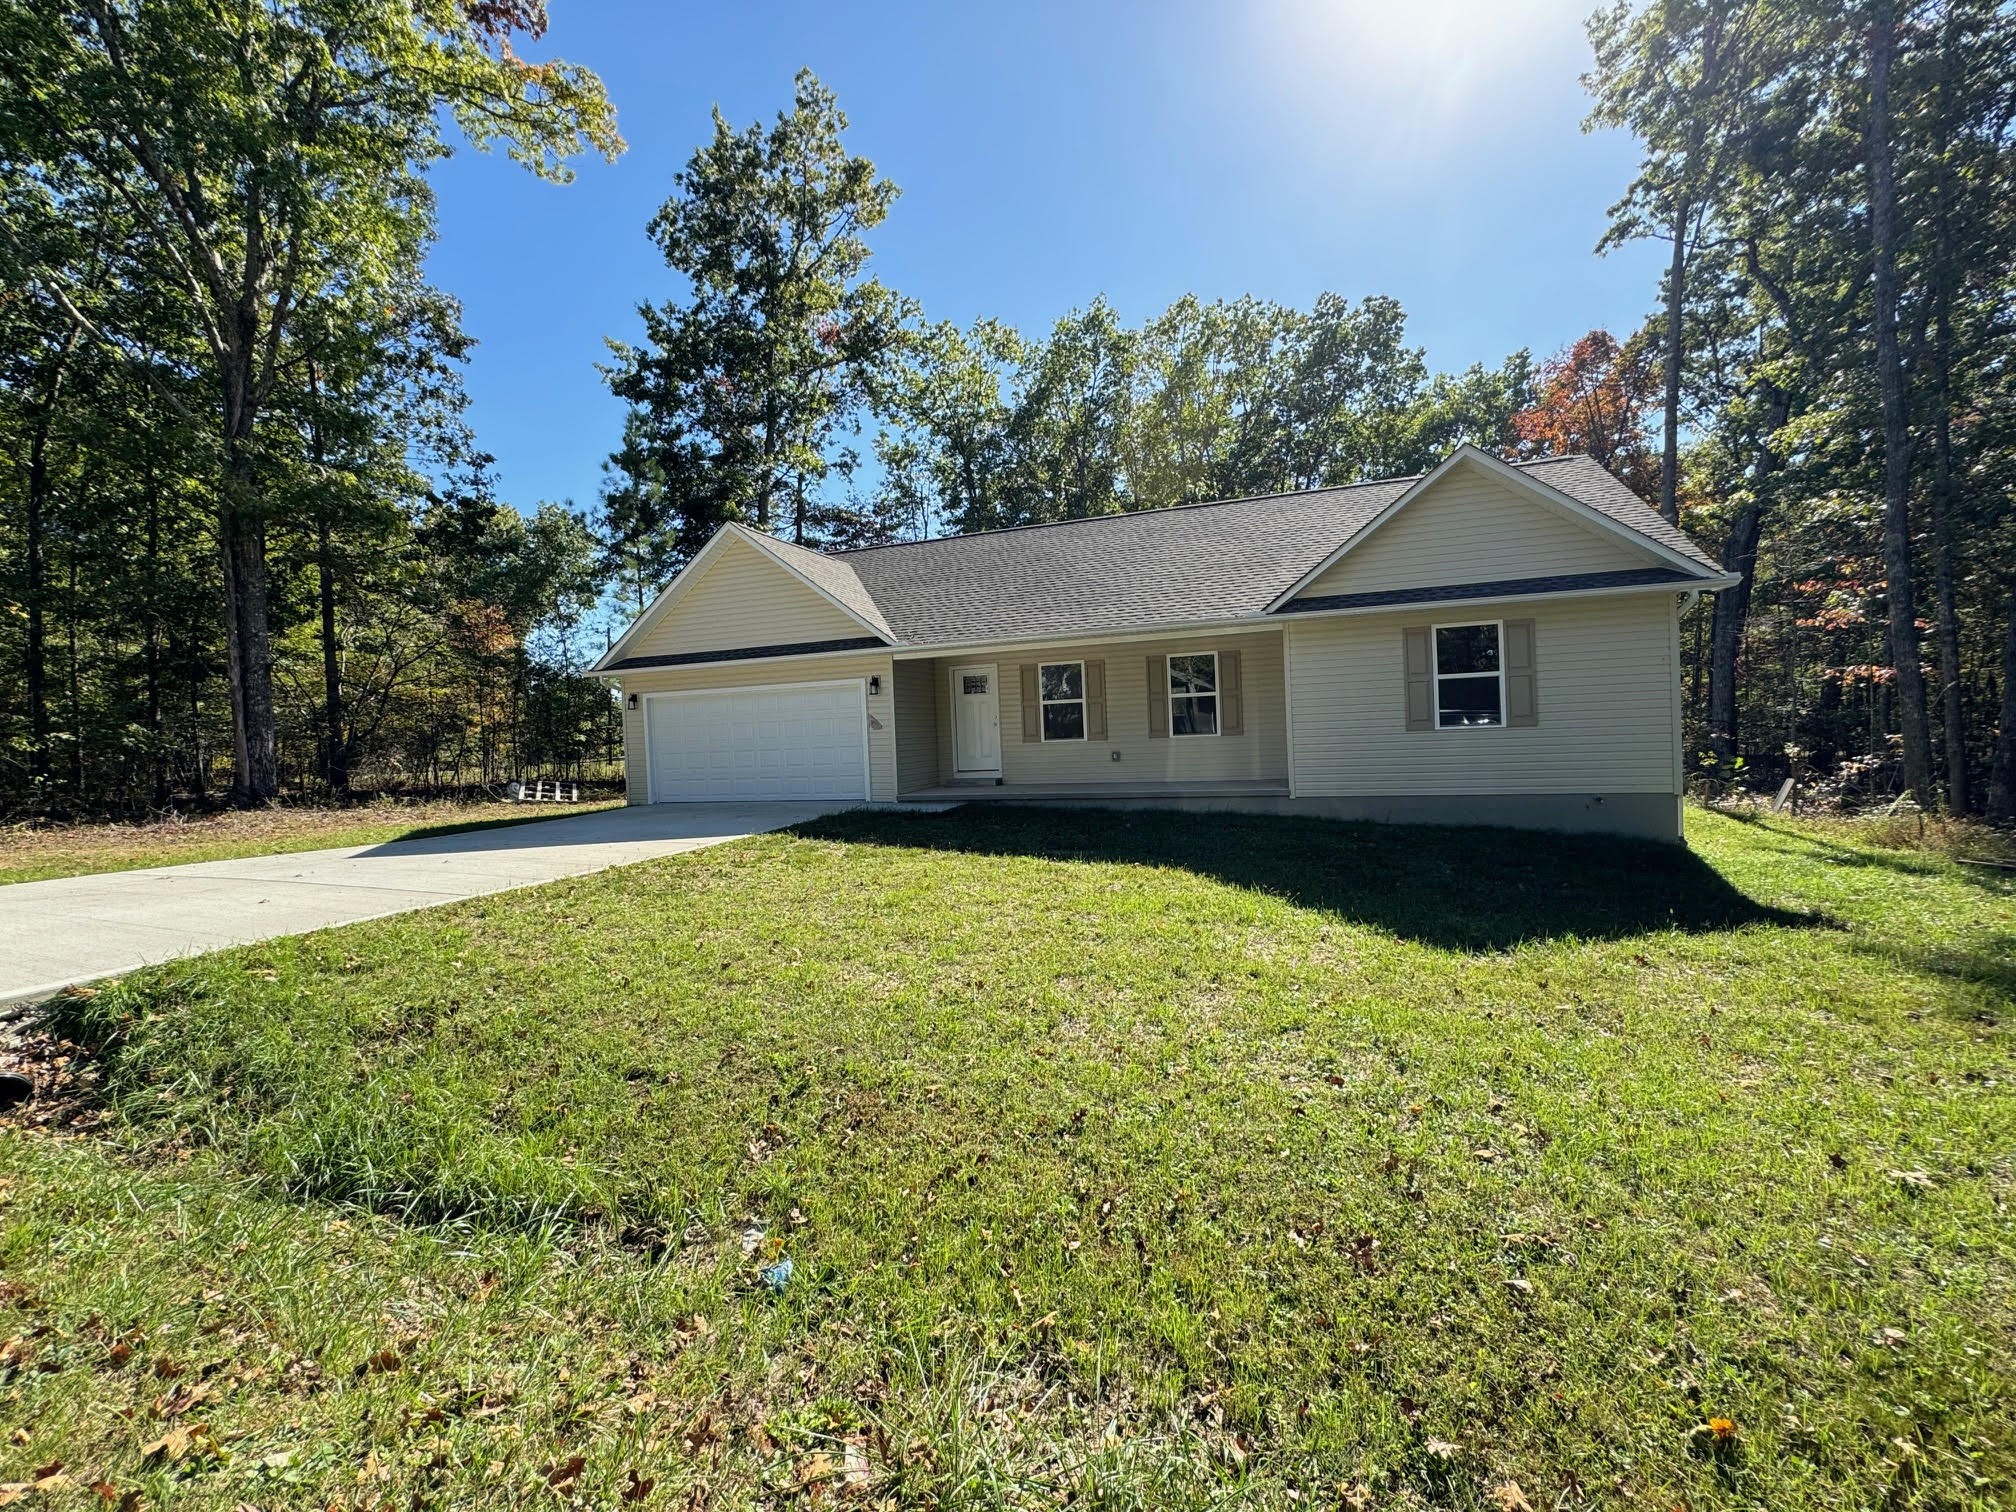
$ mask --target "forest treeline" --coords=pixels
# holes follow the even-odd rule
[[[2011,817],[2016,621],[2010,418],[2016,24],[2005,5],[1652,3],[1592,17],[1592,125],[1632,131],[1644,160],[1613,211],[1603,246],[1656,239],[1667,267],[1637,331],[1593,331],[1558,354],[1434,372],[1391,298],[1181,300],[1135,325],[1098,297],[1039,332],[942,322],[873,276],[873,243],[898,190],[846,144],[839,101],[808,72],[774,120],[739,126],[719,117],[648,228],[668,278],[603,369],[628,418],[595,506],[510,507],[464,418],[458,375],[468,349],[453,300],[421,277],[434,226],[424,171],[460,135],[559,180],[579,155],[622,148],[602,87],[585,69],[524,62],[511,43],[544,30],[537,0],[302,0],[221,11],[179,0],[80,0],[0,10],[0,193],[5,193],[0,354],[0,807],[21,812],[127,811],[175,802],[583,770],[614,753],[612,702],[580,669],[604,645],[609,617],[640,605],[729,518],[820,546],[981,529],[1420,472],[1465,440],[1513,457],[1590,451],[1744,577],[1687,621],[1688,756],[1704,783],[1757,785],[1795,774],[1814,791]]]

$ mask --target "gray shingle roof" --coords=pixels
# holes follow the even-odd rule
[[[1584,504],[1596,509],[1620,524],[1690,558],[1710,571],[1720,572],[1720,565],[1680,530],[1669,523],[1619,479],[1591,457],[1581,454],[1517,464],[1520,469]]]
[[[844,564],[902,644],[966,643],[1224,620],[1258,614],[1420,480],[1412,476],[1341,487],[1144,511],[820,555],[787,546],[790,563]],[[1592,459],[1576,456],[1520,465],[1562,493],[1715,572],[1716,563]]]

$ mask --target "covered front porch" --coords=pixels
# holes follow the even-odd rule
[[[1070,800],[1240,799],[1286,797],[1289,791],[1283,631],[1272,628],[997,649],[896,659],[891,679],[898,801],[934,802],[1050,802]]]
[[[1186,798],[1288,797],[1290,790],[1286,780],[1235,780],[1221,781],[1138,783],[1028,783],[1011,786],[989,782],[960,782],[900,793],[899,802],[937,803],[1008,802],[1041,803],[1083,799],[1114,800]]]

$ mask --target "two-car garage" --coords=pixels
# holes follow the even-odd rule
[[[869,797],[868,720],[863,680],[853,679],[726,690],[644,694],[643,707],[650,803],[782,799],[863,800]]]

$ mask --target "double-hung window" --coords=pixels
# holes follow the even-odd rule
[[[1500,622],[1434,626],[1436,722],[1439,728],[1498,726],[1504,723],[1504,676]]]
[[[1168,656],[1170,732],[1173,736],[1216,736],[1219,732],[1219,699],[1218,658],[1215,652]]]
[[[1042,663],[1039,668],[1039,693],[1041,709],[1041,732],[1043,741],[1084,741],[1087,737],[1085,678],[1084,662]]]

